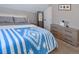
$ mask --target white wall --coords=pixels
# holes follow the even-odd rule
[[[29,19],[29,23],[32,23],[37,24],[37,20],[36,13],[29,13],[27,16],[28,21]]]
[[[71,7],[71,11],[59,11],[58,9],[58,5],[56,4],[51,6],[53,7],[53,11],[52,9],[53,12],[53,18],[54,16],[53,21],[54,23],[58,24],[62,21],[60,20],[65,20],[69,22],[69,26],[74,28],[78,28],[79,30],[79,4],[72,4]]]
[[[50,26],[53,22],[53,11],[52,6],[48,7],[44,12],[44,20],[45,18],[44,24],[44,28],[47,28],[45,29],[50,30]]]

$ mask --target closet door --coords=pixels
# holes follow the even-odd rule
[[[38,26],[43,28],[44,26],[44,15],[42,11],[38,11],[37,14],[37,22]]]
[[[53,12],[52,7],[48,7],[44,12],[44,28],[50,31],[51,29],[51,25],[53,22]]]

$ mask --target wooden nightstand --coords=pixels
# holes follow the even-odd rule
[[[79,46],[79,30],[72,28],[63,27],[63,26],[56,24],[52,24],[51,27],[51,31],[56,38],[61,39],[66,42],[75,46]]]

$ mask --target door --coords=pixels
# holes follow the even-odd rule
[[[44,28],[50,31],[50,26],[51,28],[50,24],[51,26],[53,18],[52,12],[53,14],[52,9],[52,7],[48,7],[44,12]]]

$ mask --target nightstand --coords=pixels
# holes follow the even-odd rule
[[[56,24],[52,24],[51,27],[51,31],[55,37],[64,41],[70,44],[75,46],[79,46],[79,30],[78,29],[70,28],[69,26],[69,28],[61,26],[61,25]]]

